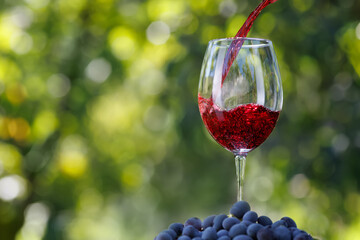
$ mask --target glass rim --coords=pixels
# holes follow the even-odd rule
[[[229,45],[231,44],[233,40],[244,40],[244,44],[241,46],[246,48],[251,47],[268,47],[272,46],[272,41],[267,39],[259,38],[240,37],[230,37],[228,38],[222,38],[214,39],[210,40],[208,44],[224,43],[228,42],[229,43],[225,45]],[[258,43],[251,44],[247,44],[247,41],[258,41]]]

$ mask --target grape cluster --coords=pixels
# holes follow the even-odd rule
[[[156,236],[154,240],[314,240],[309,234],[302,230],[298,229],[296,223],[290,217],[284,217],[280,220],[273,223],[269,217],[265,216],[258,216],[258,214],[250,209],[250,205],[245,201],[239,201],[232,206],[230,210],[230,215],[223,214],[210,216],[201,221],[199,218],[195,217],[188,219],[184,224],[180,223],[174,223],[170,225],[168,229],[161,232]]]

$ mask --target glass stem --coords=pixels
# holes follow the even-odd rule
[[[237,179],[237,185],[238,189],[237,194],[238,192],[237,199],[239,201],[243,200],[243,193],[244,179],[245,171],[246,155],[236,155],[235,158],[236,173]]]

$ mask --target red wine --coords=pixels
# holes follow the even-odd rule
[[[246,37],[252,26],[255,20],[262,10],[268,5],[277,1],[278,0],[263,0],[257,7],[248,17],[244,24],[243,25],[239,30],[235,36],[235,38],[240,37]],[[243,39],[235,39],[231,44],[226,54],[223,68],[222,77],[222,83],[223,83],[228,73],[231,66],[242,46],[244,41]]]
[[[233,153],[237,154],[245,152],[246,153],[257,147],[265,141],[274,128],[280,113],[279,111],[273,111],[261,105],[255,104],[250,104],[240,105],[237,107],[227,111],[222,109],[215,104],[213,102],[212,98],[206,99],[199,95],[198,98],[199,108],[204,124],[214,139],[221,145]]]

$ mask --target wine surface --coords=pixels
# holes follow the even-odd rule
[[[235,154],[246,153],[257,147],[265,141],[274,128],[279,116],[280,111],[273,111],[261,105],[255,104],[250,104],[240,105],[230,110],[224,110],[214,104],[212,99],[207,99],[200,96],[198,96],[199,109],[204,123],[209,132],[218,143]]]

